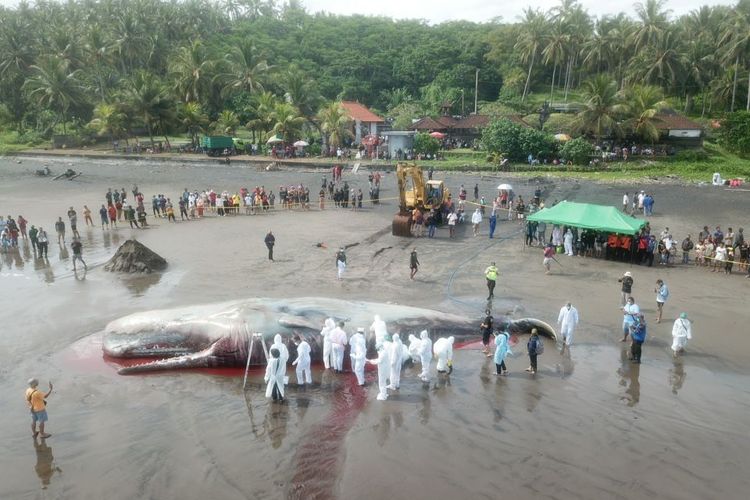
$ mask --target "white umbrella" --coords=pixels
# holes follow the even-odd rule
[[[283,142],[283,138],[282,138],[278,136],[273,136],[267,140],[266,144],[269,144]]]
[[[294,148],[295,147],[304,147],[309,146],[309,143],[303,140],[299,140],[293,143]]]
[[[497,190],[513,191],[513,187],[509,184],[505,183],[498,185]]]

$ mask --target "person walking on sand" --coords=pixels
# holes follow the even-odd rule
[[[67,217],[68,215],[73,238],[80,238],[80,235],[77,229],[77,214],[72,205],[67,212]]]
[[[541,339],[539,338],[537,328],[532,328],[531,335],[527,344],[527,350],[530,362],[530,366],[525,370],[534,375],[537,371],[537,356],[543,353],[543,344]]]
[[[275,237],[270,229],[265,237],[264,241],[266,246],[268,250],[268,260],[274,262],[273,253],[273,248],[275,244]]]
[[[451,239],[455,237],[455,230],[458,219],[458,216],[455,211],[451,211],[448,216],[447,219],[448,226],[449,230],[449,238],[452,238]]]
[[[88,228],[89,225],[94,226],[94,224],[91,215],[91,211],[86,204],[85,206],[84,204],[84,208],[83,212],[84,216],[85,224]]]
[[[478,236],[479,226],[481,224],[482,220],[482,216],[480,208],[477,208],[473,214],[472,215],[473,234],[474,237]]]
[[[551,270],[551,262],[556,259],[554,257],[555,251],[554,246],[549,242],[545,247],[543,253],[543,265],[545,269],[545,274],[550,274]]]
[[[487,300],[490,300],[494,298],[494,290],[496,285],[496,281],[498,276],[498,269],[495,264],[495,262],[491,262],[491,265],[484,270],[485,274],[487,286],[489,292]]]
[[[73,251],[73,258],[72,262],[74,270],[76,270],[76,261],[80,261],[83,265],[85,270],[88,268],[85,262],[82,258],[82,244],[80,238],[74,237],[73,241],[71,244],[71,248]]]
[[[621,290],[621,307],[624,307],[629,297],[631,297],[632,289],[634,282],[632,275],[628,270],[618,281],[618,282],[622,283]]]
[[[345,252],[343,247],[340,247],[336,255],[337,279],[342,281],[347,264],[347,260]]]
[[[493,240],[497,222],[497,217],[494,208],[489,218],[489,238]]]
[[[669,296],[669,291],[666,285],[663,280],[659,279],[656,282],[656,287],[653,291],[656,293],[657,315],[656,322],[657,324],[661,322],[663,310],[663,307]]]
[[[32,435],[35,439],[38,436],[42,438],[49,438],[51,435],[45,432],[45,425],[48,420],[46,408],[46,400],[50,395],[53,389],[53,384],[49,381],[49,391],[43,394],[38,388],[38,381],[35,377],[28,380],[29,387],[26,389],[25,398],[30,409],[32,421],[31,425]],[[37,432],[37,422],[39,425],[39,429]]]
[[[418,271],[418,268],[420,264],[418,260],[417,251],[416,249],[413,249],[410,256],[410,279],[414,280],[414,277]]]
[[[47,232],[40,226],[37,236],[37,240],[38,252],[40,258],[42,257],[47,258],[49,242]]]
[[[491,356],[489,349],[490,338],[493,331],[493,317],[490,309],[486,309],[485,313],[485,317],[480,325],[480,331],[482,334],[483,353],[488,357]]]
[[[567,302],[566,305],[561,308],[558,317],[558,323],[562,337],[562,347],[561,352],[570,347],[572,343],[574,331],[578,324],[579,320],[578,312],[576,308],[572,306],[571,302]]]
[[[59,221],[55,222],[55,228],[58,238],[58,243],[61,244],[65,244],[65,224],[60,216],[59,218],[58,216],[58,220]]]
[[[620,342],[625,342],[632,329],[635,324],[640,313],[640,308],[635,302],[634,297],[628,297],[626,305],[622,307],[623,317],[623,323],[622,327],[623,331],[623,337]]]
[[[672,343],[671,348],[675,357],[684,352],[688,340],[692,340],[691,322],[688,318],[687,313],[683,312],[674,322],[672,330]]]

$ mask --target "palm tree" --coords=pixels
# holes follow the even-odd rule
[[[88,126],[96,131],[98,136],[104,136],[106,135],[110,137],[110,141],[113,145],[116,139],[126,134],[127,128],[127,116],[116,104],[100,103],[94,109],[94,118],[89,122]]]
[[[235,112],[228,110],[223,110],[212,124],[212,128],[220,134],[234,136],[237,128],[240,124],[239,118]]]
[[[194,102],[190,102],[180,106],[178,114],[179,118],[190,137],[192,146],[194,147],[198,145],[199,135],[205,130],[205,126],[208,124],[209,120],[200,103]]]
[[[324,139],[327,139],[327,144],[334,148],[343,145],[346,139],[351,139],[355,136],[352,132],[352,120],[340,104],[336,102],[332,102],[320,109],[318,114],[318,118]]]
[[[215,64],[213,60],[209,58],[206,48],[200,40],[195,40],[188,46],[179,47],[170,68],[170,75],[174,82],[174,89],[182,102],[198,101],[208,90],[208,85],[211,80],[210,74]]]
[[[661,85],[665,90],[677,83],[677,76],[680,75],[684,59],[681,44],[682,33],[676,28],[671,27],[663,32],[659,40],[654,44],[643,49],[633,61],[633,70],[634,80],[649,83],[655,83]]]
[[[129,81],[124,93],[126,108],[132,116],[137,116],[146,127],[152,146],[154,143],[154,133],[155,129],[165,130],[174,116],[176,107],[173,99],[165,88],[152,74],[143,71],[138,73]]]
[[[659,137],[659,131],[656,125],[655,115],[668,105],[663,98],[662,90],[658,87],[649,85],[634,85],[622,91],[622,105],[618,108],[627,118],[622,124],[623,128],[640,137],[644,140],[653,144]]]
[[[582,86],[584,102],[584,107],[577,115],[574,124],[575,129],[579,132],[593,135],[597,142],[608,133],[612,133],[616,136],[621,136],[621,129],[618,123],[618,97],[617,84],[609,75],[599,74],[584,82]]]
[[[265,78],[272,67],[267,62],[258,52],[254,45],[250,43],[245,43],[234,47],[224,56],[223,63],[225,71],[217,75],[216,79],[222,82],[222,94],[229,96],[242,92],[252,94],[263,91]]]
[[[668,20],[669,10],[664,10],[666,0],[646,0],[645,4],[640,2],[635,5],[636,14],[640,22],[640,24],[632,35],[631,42],[634,46],[636,52],[642,47],[656,44],[667,28],[669,24]]]
[[[275,122],[272,116],[274,110],[278,104],[277,98],[270,92],[263,92],[253,96],[253,106],[246,111],[254,117],[245,126],[253,132],[253,139],[255,142],[255,132],[259,132],[259,135],[263,136],[272,129]]]
[[[287,144],[292,143],[294,139],[299,137],[302,127],[305,122],[305,118],[300,115],[296,107],[291,104],[284,102],[276,105],[270,117],[274,124],[270,134],[269,138],[274,135],[280,136]]]
[[[546,65],[552,63],[553,67],[552,79],[551,80],[550,99],[552,99],[554,94],[554,86],[557,67],[561,64],[565,56],[566,45],[569,40],[568,34],[564,32],[563,28],[560,22],[555,22],[552,33],[547,39],[546,45],[542,51],[542,63]]]
[[[543,13],[537,9],[526,8],[524,11],[524,17],[519,27],[520,31],[518,39],[514,46],[515,50],[520,51],[523,62],[528,62],[529,66],[522,96],[523,103],[528,93],[533,69],[537,55],[542,45],[547,27],[546,19]]]
[[[37,104],[57,111],[63,124],[63,133],[66,134],[67,113],[71,107],[83,101],[83,90],[79,78],[80,70],[70,71],[68,62],[53,56],[42,58],[38,64],[30,66],[32,74],[23,84],[23,88],[31,99],[36,100]]]
[[[314,81],[303,71],[293,64],[284,74],[282,78],[281,86],[284,91],[284,97],[287,103],[291,104],[297,108],[299,114],[311,125],[317,127],[317,125],[314,120],[320,105],[322,98],[319,93]]]

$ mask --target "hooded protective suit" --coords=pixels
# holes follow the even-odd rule
[[[376,345],[380,344],[384,342],[387,334],[387,330],[385,322],[381,319],[379,315],[375,315],[373,323],[370,327],[370,331],[375,334],[375,343]]]
[[[358,385],[364,385],[364,369],[366,358],[366,341],[363,334],[359,331],[353,335],[349,341],[350,347],[350,355],[352,368],[357,378]]]
[[[509,344],[508,340],[509,336],[507,332],[501,332],[500,334],[496,335],[495,339],[496,349],[494,355],[494,361],[496,365],[501,365],[508,354],[512,354]]]
[[[391,349],[391,342],[386,341],[378,345],[377,349],[378,353],[378,358],[366,361],[370,363],[378,366],[378,379],[379,391],[377,399],[383,401],[387,399],[388,395],[387,391],[388,381],[388,377],[390,373],[390,360],[389,353]]]
[[[281,362],[280,356],[279,358],[271,358],[269,359],[264,379],[267,383],[267,387],[265,393],[265,398],[271,398],[273,392],[274,386],[276,386],[282,398],[284,397],[284,392],[285,364]]]
[[[433,350],[434,354],[437,359],[437,372],[447,372],[452,361],[454,337],[451,336],[447,338],[440,338],[434,343]]]
[[[311,384],[312,382],[311,368],[310,345],[305,341],[303,339],[297,347],[297,359],[291,364],[296,365],[296,373],[298,385],[303,385],[306,378],[306,383]]]
[[[672,331],[673,342],[671,348],[676,353],[684,350],[688,340],[692,339],[691,324],[687,317],[682,317],[675,320]]]
[[[419,355],[422,366],[422,371],[419,377],[424,381],[429,381],[429,370],[433,355],[433,346],[427,330],[423,330],[420,334],[421,341]]]
[[[577,309],[571,305],[569,308],[567,304],[561,308],[558,317],[558,323],[560,326],[560,331],[563,341],[566,346],[571,346],[574,332],[579,320]]]
[[[340,372],[343,371],[343,363],[345,347],[348,342],[347,334],[339,325],[330,333],[330,339],[332,346],[333,369]]]
[[[573,256],[573,236],[572,232],[569,228],[564,235],[564,247],[566,255]]]
[[[399,334],[394,334],[391,344],[390,361],[390,384],[387,388],[394,389],[399,389],[400,385],[400,377],[403,361],[403,343],[401,342]]]
[[[279,358],[281,363],[284,367],[284,375],[286,371],[286,367],[289,357],[289,352],[286,346],[283,342],[282,337],[279,333],[274,338],[274,342],[271,347],[278,349],[280,354]]]
[[[335,327],[334,319],[330,318],[326,318],[324,326],[320,333],[323,339],[323,361],[325,369],[329,369],[332,365],[331,360],[332,346],[330,340],[330,334]]]
[[[420,363],[420,359],[419,354],[421,346],[421,340],[411,333],[408,338],[409,342],[408,351],[409,354],[407,359],[411,359],[415,363]]]

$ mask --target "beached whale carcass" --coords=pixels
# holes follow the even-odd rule
[[[293,335],[298,334],[310,344],[312,359],[322,360],[322,342],[319,333],[326,318],[330,317],[337,321],[344,321],[350,334],[358,327],[365,327],[369,348],[374,347],[374,335],[368,331],[376,313],[384,320],[390,333],[400,333],[403,338],[426,329],[432,338],[451,335],[459,342],[479,337],[477,319],[421,308],[391,304],[321,298],[266,299],[262,297],[227,302],[137,313],[112,321],[105,328],[103,350],[106,355],[116,358],[160,358],[152,361],[120,369],[120,374],[188,368],[245,366],[249,355],[251,365],[265,364],[266,360],[260,337],[268,346],[276,334],[281,334],[290,351],[294,352]],[[498,327],[506,326],[511,333],[528,333],[534,326],[544,335],[555,339],[554,329],[542,321],[530,318],[511,320],[505,318],[497,322]],[[253,333],[258,341],[253,343],[252,352],[248,352]]]

